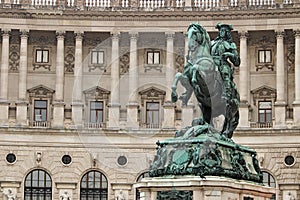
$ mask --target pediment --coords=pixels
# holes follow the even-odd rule
[[[268,86],[262,86],[258,88],[251,91],[251,92],[253,95],[254,99],[275,99],[276,97],[276,89],[272,88]]]
[[[107,90],[98,86],[94,86],[96,87],[93,87],[82,92],[84,93],[86,98],[89,99],[108,99],[110,94],[110,91]]]
[[[52,89],[43,85],[39,85],[37,86],[36,86],[27,90],[30,96],[41,97],[52,97],[53,93],[54,95],[55,90]]]
[[[139,92],[140,95],[145,98],[164,98],[164,97],[166,93],[166,92],[155,87],[151,87],[149,88],[148,88],[144,90]]]

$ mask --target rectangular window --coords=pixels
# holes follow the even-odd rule
[[[91,64],[104,64],[104,51],[92,51],[91,54]]]
[[[272,122],[272,102],[270,101],[260,101],[259,104],[259,122],[262,123],[268,123]]]
[[[148,51],[147,54],[147,64],[160,64],[160,52],[158,51]]]
[[[103,102],[101,101],[94,101],[90,102],[90,122],[93,123],[99,123],[103,122]]]
[[[159,102],[147,102],[146,105],[146,124],[149,125],[159,125]]]
[[[47,100],[35,100],[34,103],[34,121],[40,122],[44,122],[47,121]]]
[[[258,63],[271,63],[272,61],[272,57],[271,50],[259,50],[258,53]]]
[[[49,50],[45,50],[37,49],[36,52],[36,63],[49,63]]]

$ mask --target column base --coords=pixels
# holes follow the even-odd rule
[[[192,120],[193,122],[194,116],[194,104],[189,102],[187,106],[182,106],[182,127],[192,126],[191,125]]]
[[[275,102],[274,106],[275,108],[275,122],[274,127],[277,128],[286,128],[286,103],[282,101],[283,102]]]
[[[138,189],[141,193],[145,193],[144,200],[152,200],[152,197],[157,195],[158,196],[162,195],[175,198],[177,194],[183,195],[187,199],[200,200],[210,200],[239,199],[243,199],[246,197],[250,197],[254,199],[262,199],[269,200],[275,192],[275,188],[271,188],[257,183],[246,181],[239,180],[215,176],[217,177],[210,176],[203,179],[198,176],[174,176],[169,178],[164,177],[160,178],[161,177],[143,178],[140,182],[135,184],[134,187]],[[156,192],[156,195],[152,194]]]
[[[17,107],[16,112],[16,126],[21,127],[27,127],[28,125],[28,121],[27,117],[28,113],[27,114],[28,102],[26,101],[17,101],[16,103]]]
[[[300,113],[299,115],[300,111],[300,103],[299,101],[295,101],[294,103],[293,101],[293,126],[298,127],[300,126]]]
[[[9,122],[8,118],[9,114],[9,104],[10,104],[9,102],[5,100],[1,100],[0,103],[0,114],[1,112],[0,119],[0,127],[9,127]]]
[[[64,128],[64,104],[65,106],[64,102],[54,102],[53,105],[54,106],[53,113],[53,118],[51,126],[53,128]]]
[[[120,104],[116,103],[110,103],[108,106],[109,111],[108,124],[107,128],[110,129],[119,130],[120,128],[120,106],[121,108]]]
[[[250,127],[249,118],[249,108],[250,106],[248,102],[246,101],[241,101],[239,109],[239,113],[240,115],[238,128],[248,128]]]
[[[71,128],[73,129],[82,128],[84,127],[83,118],[83,108],[84,104],[81,102],[76,102],[71,104],[72,110],[72,123]]]
[[[136,102],[129,102],[127,105],[127,128],[130,129],[137,129],[139,128],[138,117],[138,110],[139,104]]]
[[[165,104],[163,106],[164,119],[162,123],[162,128],[165,129],[175,129],[175,104],[170,102],[165,102]]]

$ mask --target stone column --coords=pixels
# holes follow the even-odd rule
[[[2,31],[2,53],[1,62],[0,89],[0,114],[1,112],[0,119],[0,127],[3,126],[8,126],[8,112],[9,108],[8,95],[8,77],[9,57],[9,42],[10,30],[6,29],[5,29],[3,30]]]
[[[111,101],[109,104],[109,115],[108,128],[119,129],[120,106],[119,99],[120,92],[119,89],[119,37],[120,37],[119,33],[113,32],[115,33],[112,33],[112,41],[111,62]]]
[[[83,32],[76,32],[74,33],[75,37],[75,54],[74,73],[75,79],[74,81],[72,103],[72,118],[73,124],[75,127],[73,128],[82,127],[83,125],[83,118],[82,120],[83,115],[83,111],[82,92],[82,75],[83,71],[82,60],[82,50]]]
[[[249,70],[247,60],[248,62],[247,55],[248,55],[247,50],[247,41],[248,33],[244,31],[243,31],[239,33],[240,37],[240,57],[241,61],[239,69],[239,89],[240,99],[241,101],[239,109],[240,115],[241,116],[239,120],[239,127],[249,127],[249,99],[248,101],[249,94],[248,96],[249,91],[248,84],[249,86],[248,80],[249,82],[248,75]]]
[[[56,70],[56,83],[55,100],[53,104],[54,105],[53,114],[53,118],[52,127],[55,128],[60,128],[64,127],[64,36],[65,32],[61,31],[56,31],[57,37],[57,43]]]
[[[175,33],[173,32],[166,32],[167,45],[166,52],[166,93],[165,102],[163,106],[164,110],[164,119],[162,124],[162,128],[171,128],[171,129],[175,127],[175,106],[171,101],[171,90],[172,84],[174,77],[174,71],[175,73],[174,66],[174,39]]]
[[[134,32],[128,34],[130,34],[130,52],[129,81],[129,102],[127,106],[127,127],[130,128],[137,129],[139,125],[138,122],[138,107],[139,105],[137,101],[138,77],[138,66],[137,49],[137,45],[138,33]]]
[[[19,98],[15,105],[17,105],[16,114],[17,125],[20,126],[24,126],[28,125],[27,120],[27,110],[28,102],[26,98],[27,86],[27,67],[28,47],[28,36],[29,30],[20,30],[21,37],[20,52],[20,56],[19,77]]]
[[[295,100],[293,103],[293,115],[294,125],[296,126],[300,126],[300,114],[299,116],[300,110],[300,30],[298,29],[296,30],[295,31]]]
[[[275,103],[275,126],[280,127],[285,127],[286,110],[285,93],[285,76],[284,55],[284,46],[283,42],[284,36],[284,31],[277,31],[276,34],[277,43],[277,47],[276,72],[276,82],[277,96],[277,100]]]

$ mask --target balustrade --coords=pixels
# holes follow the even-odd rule
[[[194,6],[198,8],[204,9],[215,8],[220,6],[220,0],[194,0]]]
[[[158,8],[165,7],[165,1],[163,0],[140,0],[139,7],[146,8]]]
[[[249,0],[249,6],[266,6],[266,5],[270,6],[274,5],[274,0]]]
[[[32,0],[32,5],[35,6],[55,6],[56,4],[56,0]]]
[[[85,2],[85,6],[88,7],[110,7],[111,3],[111,1],[109,0],[86,0]]]

